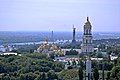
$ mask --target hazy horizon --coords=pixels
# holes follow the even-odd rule
[[[86,21],[86,17],[89,16],[91,24],[92,24],[92,32],[120,32],[120,21],[119,23],[120,15],[120,9],[119,4],[120,6],[120,1],[118,0],[95,0],[53,0],[0,0],[0,31],[24,31],[28,32],[31,31],[35,32],[42,31],[57,31],[70,32],[72,31],[73,23],[76,28],[76,31],[79,32],[83,32],[83,26]]]
[[[45,31],[39,32],[35,32],[37,31],[31,32],[27,31],[26,33],[26,31],[22,32],[21,31],[17,32],[19,31],[11,32],[13,31],[9,32],[7,31],[3,32],[5,31],[0,31],[0,46],[1,44],[12,43],[19,43],[34,42],[45,41],[47,37],[50,42],[51,40],[52,32],[48,31],[50,32],[43,32]],[[98,32],[99,33],[93,32],[93,40],[108,39],[120,39],[120,31],[119,33],[115,32],[114,33],[108,32],[109,33],[105,32],[100,32],[102,33]],[[72,31],[70,32],[65,32],[67,31],[63,32],[57,32],[55,31],[53,35],[54,39],[54,40],[58,41],[56,40],[71,40],[73,39],[72,35]],[[81,32],[76,32],[76,40],[82,40],[83,33]]]
[[[27,33],[31,32],[29,33],[33,32],[37,33],[36,32],[38,33],[39,32],[46,32],[51,33],[53,31],[54,33],[59,32],[60,32],[73,33],[72,28],[71,31],[57,31],[52,30],[46,31],[48,30],[44,31],[34,31],[30,30],[32,31],[26,31],[28,30],[24,31],[17,30],[19,31],[15,30],[17,31],[9,31],[11,30],[7,31],[0,31],[1,32],[29,32]],[[120,33],[120,31],[92,31],[92,33]],[[76,33],[83,33],[83,31],[76,31]]]
[[[47,32],[51,33],[53,31],[54,33],[57,32],[64,32],[73,33],[72,27],[71,30],[67,31],[62,30],[64,31],[60,30],[62,31],[53,30],[0,30],[0,32]],[[92,33],[120,33],[120,31],[92,31]],[[80,30],[76,30],[76,33],[82,33],[84,32]]]

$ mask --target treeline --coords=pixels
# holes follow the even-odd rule
[[[58,77],[56,73],[62,71],[64,69],[64,65],[63,63],[54,61],[50,58],[43,54],[34,53],[32,54],[22,54],[22,56],[1,56],[0,59],[0,80],[44,80],[57,79]]]

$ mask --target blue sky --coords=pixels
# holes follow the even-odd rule
[[[74,25],[77,29],[77,31],[83,31],[83,26],[86,20],[86,17],[89,16],[91,22],[93,27],[93,31],[106,32],[120,32],[120,0],[0,0],[0,31],[52,31],[50,30],[59,31],[72,31],[72,27],[73,23]]]

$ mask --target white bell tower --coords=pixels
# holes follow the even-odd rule
[[[81,49],[82,53],[87,54],[91,53],[92,51],[93,53],[93,47],[92,40],[93,36],[92,38],[92,32],[91,31],[92,27],[90,21],[89,22],[89,17],[87,17],[87,21],[84,26],[83,40],[82,42]]]

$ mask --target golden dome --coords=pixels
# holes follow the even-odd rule
[[[64,53],[60,50],[62,49],[58,47],[54,44],[51,44],[46,41],[40,45],[37,50],[37,52],[42,53],[44,53],[49,54],[50,52],[57,53],[62,53],[60,54]]]

